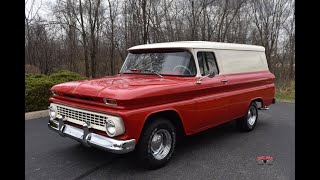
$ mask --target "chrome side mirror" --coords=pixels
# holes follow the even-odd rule
[[[201,84],[201,80],[202,80],[207,77],[212,78],[215,76],[215,72],[214,71],[210,71],[212,72],[208,72],[210,73],[204,76],[199,78],[196,82],[196,84]]]

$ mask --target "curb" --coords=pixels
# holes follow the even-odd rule
[[[48,116],[48,110],[40,110],[42,111],[37,111],[25,113],[25,120],[29,120],[37,118],[46,117]]]

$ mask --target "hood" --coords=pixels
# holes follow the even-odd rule
[[[50,89],[59,92],[77,95],[89,96],[94,97],[98,97],[111,98],[119,100],[127,100],[137,98],[141,98],[145,96],[154,96],[166,94],[171,92],[174,88],[186,83],[186,81],[194,82],[194,78],[184,77],[173,77],[165,76],[162,78],[158,76],[154,75],[146,75],[126,74],[118,75],[100,78],[96,79],[68,82],[56,85]]]

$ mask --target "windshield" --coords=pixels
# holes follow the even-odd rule
[[[194,60],[192,54],[188,51],[176,51],[172,52],[168,51],[164,51],[162,52],[132,52],[128,54],[120,73],[131,74],[129,73],[150,74],[170,75],[179,76],[196,76],[196,70]]]

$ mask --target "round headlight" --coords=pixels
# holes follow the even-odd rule
[[[50,106],[49,109],[49,114],[50,118],[55,119],[57,115],[57,113],[54,107],[52,106]]]
[[[112,120],[108,120],[106,123],[106,131],[109,136],[114,136],[116,132],[116,128],[114,122]]]

